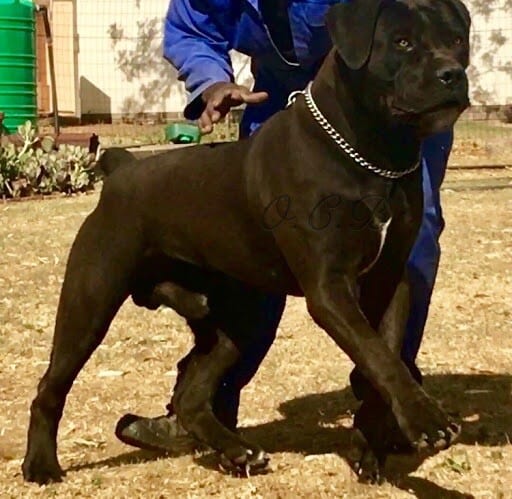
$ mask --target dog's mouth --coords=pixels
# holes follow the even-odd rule
[[[440,103],[424,108],[420,111],[411,109],[404,106],[394,104],[390,107],[392,119],[413,128],[419,137],[423,138],[433,134],[449,130],[455,123],[464,110],[468,107],[470,103],[467,97],[463,99],[450,99]]]
[[[461,112],[469,106],[470,102],[468,96],[463,99],[449,99],[440,103],[420,109],[414,109],[401,104],[400,103],[392,102],[390,106],[391,113],[393,117],[409,121],[415,121],[425,116],[445,111],[451,111],[458,110]]]
[[[413,108],[392,99],[389,100],[389,108],[392,120],[413,128],[419,137],[425,137],[437,133],[449,130],[455,123],[464,110],[471,104],[466,94],[465,96],[452,97],[441,102],[420,108]]]

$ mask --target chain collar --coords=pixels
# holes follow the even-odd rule
[[[390,179],[398,179],[407,175],[417,170],[420,164],[419,162],[409,169],[398,171],[388,170],[380,168],[368,162],[342,137],[328,121],[318,108],[312,96],[311,91],[312,82],[310,82],[305,90],[294,91],[289,95],[287,107],[294,103],[299,94],[303,94],[306,105],[317,122],[338,146],[352,159],[362,167],[382,177]]]

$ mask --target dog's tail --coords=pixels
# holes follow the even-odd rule
[[[112,147],[98,154],[99,158],[97,162],[97,166],[102,173],[107,177],[113,173],[117,169],[128,166],[136,160],[135,156],[130,152],[123,148],[116,147]]]

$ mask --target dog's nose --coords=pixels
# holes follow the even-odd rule
[[[460,82],[463,78],[464,74],[464,70],[462,67],[452,66],[447,66],[438,70],[436,74],[439,80],[445,85],[454,85]]]

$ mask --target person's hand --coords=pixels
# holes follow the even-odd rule
[[[206,134],[212,132],[214,124],[221,120],[232,108],[244,103],[251,104],[255,104],[265,101],[268,97],[267,92],[253,92],[246,87],[238,85],[234,83],[219,82],[212,85],[203,92],[202,98],[206,105],[205,108],[198,121],[199,126],[201,133]]]

